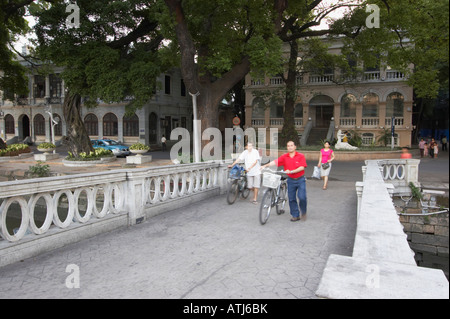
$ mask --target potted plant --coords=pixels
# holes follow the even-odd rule
[[[38,150],[45,153],[52,151],[57,147],[54,144],[45,142],[40,144],[37,147]]]
[[[150,149],[150,147],[144,144],[138,143],[134,143],[136,144],[131,145],[129,149],[131,150],[129,151],[133,153],[137,156],[141,156],[141,154],[148,152]]]

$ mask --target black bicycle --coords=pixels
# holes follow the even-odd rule
[[[250,191],[247,187],[247,178],[245,170],[242,166],[238,165],[234,165],[230,170],[229,175],[229,180],[230,184],[228,188],[227,195],[227,201],[230,205],[234,203],[239,195],[240,194],[242,198],[246,199],[249,195]]]
[[[269,169],[265,169],[271,172],[263,172],[263,186],[267,187],[262,199],[260,207],[259,218],[261,225],[265,224],[269,218],[271,211],[274,206],[276,207],[276,211],[278,215],[285,213],[285,205],[287,201],[288,197],[287,190],[287,174],[283,171],[273,171]]]

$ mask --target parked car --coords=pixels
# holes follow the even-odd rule
[[[94,149],[97,148],[101,148],[109,150],[111,150],[115,156],[126,156],[131,154],[128,147],[123,145],[116,141],[108,139],[101,139],[97,140],[91,140]]]

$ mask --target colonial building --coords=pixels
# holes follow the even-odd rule
[[[149,145],[159,144],[163,134],[168,140],[173,127],[183,127],[192,132],[192,100],[184,85],[179,69],[174,69],[159,76],[158,80],[161,84],[161,88],[145,106],[138,110],[130,117],[125,116],[125,106],[127,102],[109,104],[99,101],[99,105],[94,108],[82,107],[82,116],[88,133],[91,139],[109,138],[121,141],[125,144],[140,142]],[[33,142],[50,142],[52,138],[50,114],[57,123],[53,127],[56,142],[66,134],[67,129],[63,114],[62,105],[64,100],[65,88],[64,82],[60,76],[62,69],[55,66],[54,73],[45,76],[37,74],[33,68],[29,68],[28,81],[29,94],[25,96],[16,96],[0,91],[0,137],[11,142],[20,142],[27,138]]]
[[[311,144],[317,144],[320,140],[336,138],[338,130],[344,132],[355,132],[361,136],[363,145],[374,145],[380,136],[386,135],[386,129],[390,132],[392,123],[395,129],[394,142],[396,146],[411,146],[413,95],[413,88],[408,85],[404,74],[387,66],[381,66],[378,68],[368,69],[359,77],[353,81],[336,81],[339,76],[339,69],[331,70],[326,74],[319,75],[311,72],[305,72],[297,77],[298,92],[294,115],[296,128],[301,139],[302,145]],[[281,77],[267,77],[263,80],[254,80],[248,74],[245,81],[246,101],[246,122],[248,127],[259,128],[267,128],[267,137],[271,128],[278,128],[280,133],[283,125],[284,105],[284,98],[270,102],[258,96],[257,91],[275,91],[285,85]],[[330,44],[329,51],[338,55],[343,45],[337,41]],[[271,141],[277,138],[272,135]]]

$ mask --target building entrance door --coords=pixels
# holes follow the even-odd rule
[[[316,112],[316,127],[324,128],[328,128],[330,124],[331,119],[333,116],[334,105],[317,105],[315,106]]]

